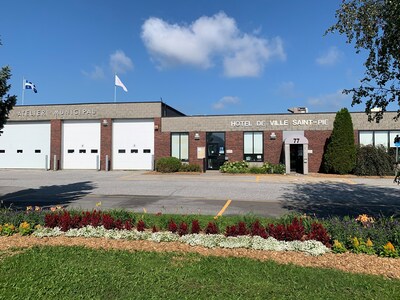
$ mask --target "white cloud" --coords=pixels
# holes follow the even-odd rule
[[[221,110],[231,105],[236,105],[240,103],[240,99],[238,97],[230,96],[225,96],[213,104],[213,108],[216,110]]]
[[[342,90],[339,90],[334,93],[322,95],[315,97],[311,97],[307,99],[307,103],[308,105],[316,108],[316,110],[335,111],[348,106],[351,104],[351,96],[342,93]]]
[[[343,53],[336,48],[338,47],[330,47],[330,49],[326,52],[316,59],[317,64],[321,65],[322,66],[331,66],[336,64],[340,60],[343,55]]]
[[[133,65],[132,60],[128,57],[126,56],[124,52],[120,50],[116,50],[115,53],[111,54],[109,63],[111,68],[114,73],[125,73],[130,70],[133,69]]]
[[[286,56],[283,47],[282,41],[278,36],[270,41],[253,35],[241,33],[236,24],[234,19],[222,12],[210,17],[204,16],[199,18],[189,25],[170,24],[159,18],[150,18],[146,20],[142,26],[142,39],[149,52],[160,68],[165,68],[178,65],[190,65],[195,67],[204,69],[211,68],[216,60],[220,58],[223,62],[224,74],[229,77],[250,76],[258,76],[262,71],[266,63],[274,58],[285,60]]]
[[[105,78],[105,76],[103,68],[95,65],[93,70],[89,72],[85,71],[82,71],[82,74],[92,79],[96,80]]]

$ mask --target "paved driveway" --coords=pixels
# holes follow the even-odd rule
[[[264,216],[278,216],[293,211],[310,214],[315,214],[320,217],[331,215],[355,215],[363,213],[391,215],[400,214],[400,186],[393,184],[392,178],[362,178],[346,176],[342,177],[314,175],[228,175],[213,171],[200,174],[172,174],[168,175],[134,171],[118,171],[108,172],[68,170],[60,171],[20,170],[0,170],[0,199],[2,206],[24,208],[29,205],[37,205],[47,208],[56,205],[72,208],[94,209],[100,201],[102,209],[115,208],[124,208],[142,212],[180,213],[185,214],[194,213],[215,215],[231,200],[223,214],[254,214]]]

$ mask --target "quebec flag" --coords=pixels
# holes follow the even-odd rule
[[[37,93],[37,90],[35,84],[33,84],[33,83],[26,80],[25,79],[24,85],[24,89],[31,89],[35,92],[33,93]]]

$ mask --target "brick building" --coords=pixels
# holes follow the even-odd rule
[[[278,114],[187,116],[162,102],[137,102],[133,103],[111,103],[56,105],[18,106],[14,107],[0,137],[0,168],[32,168],[58,170],[64,169],[133,170],[139,169],[148,170],[154,169],[154,161],[163,156],[176,156],[184,162],[198,164],[206,169],[218,169],[224,161],[238,161],[245,160],[255,164],[261,164],[266,161],[276,164],[280,162],[286,164],[286,172],[308,173],[320,171],[325,144],[331,133],[336,113],[309,113],[305,110],[293,109],[292,113]],[[369,144],[394,147],[393,138],[400,133],[400,123],[393,120],[395,112],[386,112],[383,120],[378,124],[369,122],[364,112],[351,113],[356,143],[365,145]]]

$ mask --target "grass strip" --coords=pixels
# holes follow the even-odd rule
[[[0,263],[0,299],[393,299],[400,294],[400,280],[390,280],[378,276],[350,274],[334,270],[301,267],[290,265],[280,265],[270,261],[262,262],[241,258],[206,257],[190,253],[182,253],[128,252],[119,250],[96,250],[80,247],[60,247],[35,247],[16,255],[3,257]]]

